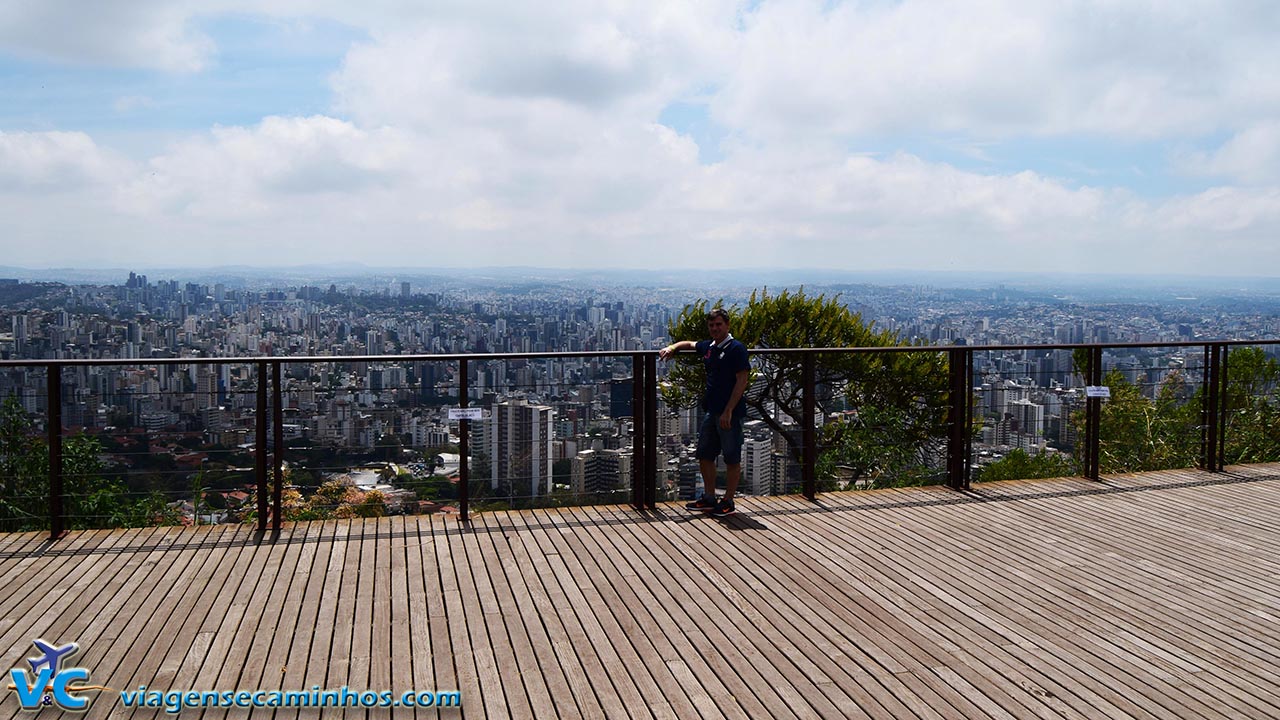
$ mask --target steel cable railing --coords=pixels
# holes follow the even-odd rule
[[[290,520],[407,512],[479,510],[625,501],[639,508],[688,496],[702,486],[691,451],[699,418],[679,393],[668,393],[670,368],[649,351],[516,354],[0,362],[0,394],[7,398],[0,441],[0,525],[4,530],[41,529],[55,535],[69,528],[174,522],[253,522],[264,532]],[[1280,458],[1277,345],[1280,341],[1140,344],[754,349],[741,494],[768,494],[938,483],[961,489],[1016,451],[1056,461],[1040,463],[1055,473],[1084,475],[1191,465],[1218,471],[1226,463]],[[475,420],[450,419],[450,408],[479,409]],[[1111,399],[1091,397],[1085,387],[1107,387]]]

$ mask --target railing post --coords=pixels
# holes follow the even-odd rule
[[[636,509],[643,509],[645,504],[647,475],[646,468],[646,447],[645,420],[646,372],[647,362],[641,353],[632,354],[632,417],[633,421],[632,486],[631,504]]]
[[[816,499],[816,466],[817,452],[816,427],[816,383],[815,358],[813,352],[805,352],[802,356],[802,438],[803,442],[802,469],[802,491],[805,498],[812,501]]]
[[[964,466],[963,477],[964,485],[963,489],[967,491],[970,487],[972,472],[973,451],[972,446],[974,434],[973,429],[969,424],[974,416],[974,394],[973,390],[974,372],[974,353],[972,348],[967,348],[965,355],[966,362],[965,371],[965,415],[966,420],[965,433]]]
[[[47,369],[47,416],[48,420],[47,437],[49,452],[49,494],[50,540],[57,540],[65,534],[63,471],[62,456],[61,365],[49,365]]]
[[[1086,399],[1086,404],[1085,475],[1088,479],[1100,480],[1100,442],[1101,398],[1091,397]],[[1102,384],[1102,346],[1088,347],[1089,357],[1086,385],[1098,386]]]
[[[949,376],[947,466],[947,482],[949,487],[956,490],[964,490],[969,488],[968,468],[969,464],[968,450],[971,438],[969,432],[971,396],[969,385],[969,364],[971,360],[971,351],[960,348],[948,349]]]
[[[272,532],[278,534],[281,530],[283,510],[282,505],[282,496],[284,483],[283,466],[284,446],[283,435],[282,370],[280,361],[272,361],[272,417],[274,450],[273,454],[274,466],[274,484],[272,496]]]
[[[656,509],[657,490],[657,353],[651,352],[645,355],[645,394],[644,409],[645,421],[644,446],[645,491],[644,504],[651,509]]]
[[[255,421],[256,425],[255,448],[255,469],[257,492],[257,530],[265,533],[267,526],[268,503],[267,482],[267,458],[266,454],[267,436],[267,403],[268,363],[260,360],[257,364],[258,385],[257,389]]]
[[[1229,347],[1225,343],[1219,345],[1221,355],[1220,370],[1220,396],[1218,430],[1216,462],[1216,468],[1218,472],[1223,471],[1225,466],[1225,445],[1227,433],[1227,416],[1230,399],[1229,391]]]
[[[459,449],[460,455],[458,493],[460,517],[460,521],[469,522],[469,421],[464,418],[459,420]],[[468,405],[468,360],[462,357],[459,361],[459,407],[465,409]],[[492,458],[490,462],[496,461]]]
[[[1224,415],[1227,403],[1225,377],[1225,348],[1222,344],[1213,343],[1205,346],[1205,365],[1203,387],[1203,400],[1202,415],[1203,419],[1201,468],[1210,472],[1221,472],[1223,465]]]

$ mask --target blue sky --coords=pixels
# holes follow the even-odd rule
[[[1189,2],[1172,8],[1092,2],[819,2],[815,0],[617,3],[563,2],[527,7],[491,2],[418,5],[376,0],[356,6],[317,0],[109,3],[89,6],[65,0],[34,4],[0,0],[0,207],[8,263],[36,267],[83,263],[120,265],[334,262],[453,266],[515,264],[585,267],[826,267],[868,269],[1167,272],[1255,275],[1280,259],[1280,64],[1280,9],[1256,2]]]
[[[213,125],[251,125],[267,115],[313,115],[328,112],[333,97],[327,77],[338,69],[346,50],[357,42],[368,42],[367,32],[325,20],[290,25],[250,15],[238,14],[193,20],[192,25],[218,48],[206,69],[197,73],[176,72],[153,68],[110,66],[95,63],[27,58],[12,54],[0,55],[0,84],[8,101],[0,109],[0,126],[7,130],[76,129],[90,131],[201,131]]]

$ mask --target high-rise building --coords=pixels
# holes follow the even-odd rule
[[[742,474],[741,481],[744,494],[765,495],[772,493],[774,477],[772,430],[761,420],[751,420],[744,423],[744,439],[742,449]]]
[[[15,346],[15,349],[20,356],[23,352],[28,340],[28,319],[26,315],[20,314],[15,314],[12,318],[12,327]]]
[[[489,453],[491,489],[495,491],[505,491],[513,497],[534,497],[548,494],[551,490],[553,460],[552,447],[555,409],[547,406],[529,405],[525,398],[521,397],[491,405],[489,418],[485,420],[485,446]]]
[[[1018,423],[1018,427],[1022,433],[1035,437],[1042,435],[1043,431],[1044,407],[1027,400],[1017,400],[1009,404],[1009,412]]]
[[[577,453],[572,459],[572,489],[575,494],[586,494],[597,495],[608,492],[624,490],[631,486],[631,462],[632,458],[630,449],[602,449],[598,450],[585,450]]]
[[[204,409],[218,406],[218,380],[215,367],[207,365],[198,366],[196,382],[195,405],[196,409]]]
[[[631,377],[612,379],[610,386],[610,414],[611,418],[633,417],[632,405],[633,397],[633,381]]]

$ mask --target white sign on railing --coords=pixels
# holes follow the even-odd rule
[[[466,408],[448,408],[448,419],[453,420],[483,420],[483,407],[468,407]]]
[[[1085,391],[1086,397],[1091,398],[1111,398],[1110,386],[1086,386]]]

